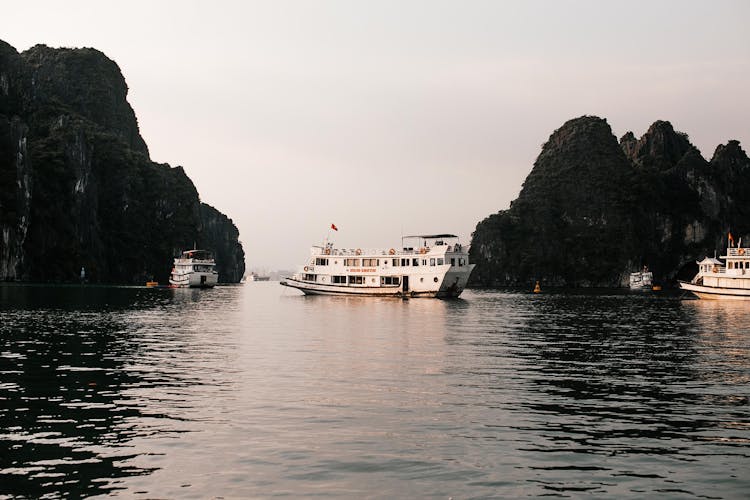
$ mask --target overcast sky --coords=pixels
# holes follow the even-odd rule
[[[0,37],[21,52],[40,42],[54,47],[96,47],[118,63],[129,86],[129,97],[153,160],[183,166],[205,201],[230,216],[239,228],[249,269],[292,268],[307,256],[309,245],[321,242],[332,222],[341,229],[333,235],[338,247],[396,247],[402,234],[454,232],[467,244],[478,221],[510,205],[549,135],[570,118],[587,114],[605,117],[618,137],[630,129],[639,137],[655,119],[669,120],[710,159],[716,146],[734,138],[750,151],[750,1],[445,1],[152,1],[24,1],[2,7]]]

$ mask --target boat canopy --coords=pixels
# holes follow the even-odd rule
[[[697,261],[695,262],[699,265],[723,265],[723,263],[719,260],[715,258],[707,257],[701,261]]]
[[[416,240],[419,242],[414,246],[423,247],[448,245],[444,240],[449,239],[453,239],[458,240],[458,236],[451,234],[435,234],[431,235],[418,235],[402,236],[402,247],[406,250],[414,247],[405,246],[404,241],[412,240]],[[458,241],[455,242],[458,246]]]
[[[404,239],[409,238],[435,239],[444,238],[457,238],[458,236],[451,234],[438,234],[434,235],[419,235],[403,236]]]
[[[201,260],[209,260],[213,258],[212,253],[207,250],[202,250],[195,249],[182,252],[182,258],[187,258]]]

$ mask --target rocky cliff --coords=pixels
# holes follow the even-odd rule
[[[244,256],[236,227],[223,215],[200,201],[197,190],[182,168],[151,162],[145,142],[139,134],[136,116],[127,101],[127,86],[117,64],[95,49],[53,49],[40,44],[21,54],[0,40],[0,279],[61,282],[76,280],[82,266],[92,282],[141,283],[149,277],[166,282],[174,254],[197,243],[217,254],[221,281],[238,282],[244,272]]]
[[[728,230],[750,243],[750,161],[736,140],[718,147],[711,161],[705,160],[684,133],[675,131],[669,122],[657,120],[639,140],[629,131],[618,143],[606,121],[597,117],[584,116],[569,121],[553,133],[544,145],[518,197],[509,209],[490,216],[478,224],[472,238],[471,255],[477,267],[472,277],[475,284],[492,285],[521,285],[540,280],[549,284],[571,286],[626,286],[630,273],[649,265],[657,280],[665,282],[694,273],[694,259],[724,250]]]

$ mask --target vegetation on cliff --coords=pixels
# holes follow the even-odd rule
[[[624,286],[630,273],[649,265],[658,281],[690,276],[695,258],[723,250],[728,229],[738,236],[750,235],[750,161],[736,140],[718,147],[710,162],[705,160],[684,133],[676,132],[668,121],[656,121],[639,140],[629,131],[618,143],[606,121],[598,117],[584,116],[569,121],[553,133],[543,148],[518,197],[509,209],[490,216],[478,224],[472,238],[471,255],[477,266],[472,277],[474,284],[495,285],[518,285],[540,280],[550,284],[572,286]]]
[[[140,283],[151,277],[166,282],[174,255],[197,244],[217,253],[221,281],[239,281],[244,272],[244,253],[237,239],[239,233],[231,221],[208,205],[201,204],[195,187],[182,168],[152,162],[138,128],[135,114],[126,99],[128,89],[117,65],[95,49],[52,49],[41,44],[19,54],[5,42],[0,42],[0,236],[0,280],[74,281],[83,266],[91,282]]]

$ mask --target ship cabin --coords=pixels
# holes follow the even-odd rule
[[[215,262],[213,255],[209,250],[199,250],[195,249],[191,250],[183,251],[180,257],[175,259],[174,264],[175,269],[190,270],[200,272],[211,272],[214,270]]]
[[[723,271],[723,263],[719,260],[715,258],[706,257],[701,261],[696,261],[699,267],[699,275],[719,273]]]
[[[727,248],[727,255],[721,257],[726,260],[726,265],[725,272],[727,276],[746,277],[750,277],[750,248],[738,247],[740,248]]]
[[[750,248],[727,248],[727,254],[720,257],[726,260],[726,266],[720,259],[707,257],[701,261],[697,262],[699,267],[699,271],[692,283],[709,287],[724,288],[750,288]]]

